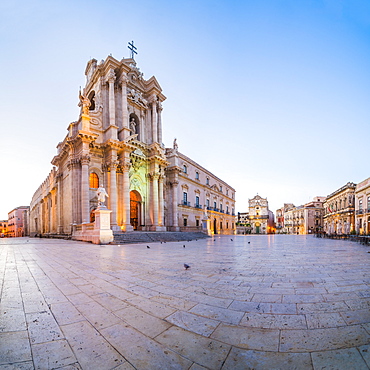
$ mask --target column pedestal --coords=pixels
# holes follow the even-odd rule
[[[114,237],[113,238],[113,233],[110,227],[110,215],[112,211],[107,209],[103,206],[100,206],[94,211],[95,215],[95,222],[93,235],[92,242],[95,244],[107,244],[113,241]]]

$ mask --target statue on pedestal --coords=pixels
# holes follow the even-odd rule
[[[82,106],[82,111],[84,115],[88,115],[89,113],[89,108],[91,104],[90,100],[85,96],[81,94],[81,89],[79,92],[79,97],[80,101],[78,105],[78,106]]]
[[[98,206],[104,206],[105,201],[105,197],[109,197],[104,187],[100,186],[97,190]]]

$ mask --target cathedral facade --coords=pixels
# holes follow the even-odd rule
[[[196,230],[210,233],[233,234],[234,230],[235,189],[179,152],[175,141],[172,148],[166,148],[162,143],[162,103],[166,99],[155,77],[145,80],[134,59],[129,58],[119,61],[109,56],[99,63],[94,59],[89,61],[85,70],[86,84],[80,95],[81,112],[78,120],[69,124],[67,136],[57,146],[57,154],[52,160],[53,168],[49,175],[33,196],[30,207],[30,235],[72,235],[79,225],[94,228],[94,212],[98,206],[97,189],[103,187],[107,193],[106,206],[111,211],[110,222],[113,232],[146,231],[179,231]],[[190,178],[185,169],[194,170],[194,178]],[[185,204],[185,193],[190,195]]]

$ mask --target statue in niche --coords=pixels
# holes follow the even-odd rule
[[[136,124],[135,119],[136,118],[132,117],[130,123],[129,122],[131,134],[132,135],[136,134]]]
[[[91,104],[90,100],[85,96],[81,94],[81,89],[79,92],[79,97],[80,101],[78,105],[78,106],[82,107],[82,111],[84,115],[88,115],[89,113],[89,108]]]
[[[97,190],[98,206],[104,206],[105,201],[105,197],[109,197],[104,187],[102,186],[100,186]]]

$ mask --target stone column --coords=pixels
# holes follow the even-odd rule
[[[62,192],[63,187],[62,180],[62,175],[58,173],[57,178],[57,233],[62,235],[63,231],[63,220],[62,214],[63,216]]]
[[[109,85],[109,122],[110,126],[116,125],[115,124],[115,103],[114,88],[115,74],[112,68],[107,76],[107,81]]]
[[[122,88],[122,129],[123,135],[119,136],[122,141],[130,135],[129,126],[129,118],[127,106],[127,77],[126,73],[123,73],[120,80]]]
[[[157,127],[158,133],[158,141],[161,146],[162,144],[162,128],[161,113],[163,109],[161,103],[162,102],[158,102],[158,129]]]
[[[174,230],[178,230],[178,219],[177,215],[178,201],[178,186],[179,182],[177,180],[173,180],[175,181],[172,181],[172,205],[172,213],[173,225],[172,225]]]
[[[164,226],[163,218],[164,214],[164,209],[163,190],[163,175],[159,175],[158,180],[158,223],[160,226]]]
[[[122,192],[123,194],[123,225],[124,231],[128,232],[129,231],[133,231],[133,227],[130,223],[130,186],[129,171],[131,166],[130,163],[121,163],[123,174]]]
[[[152,185],[152,189],[153,209],[153,226],[156,228],[158,225],[158,208],[159,202],[158,189],[158,180],[159,174],[155,173],[153,173],[151,177]]]
[[[110,207],[112,212],[111,215],[111,225],[113,230],[117,229],[117,177],[116,173],[117,163],[116,161],[112,161],[110,164],[110,192],[109,196],[110,202]]]
[[[152,100],[152,137],[153,143],[156,142],[158,142],[158,134],[157,115],[157,96],[155,95],[153,95]]]
[[[89,193],[90,189],[89,184],[89,167],[90,157],[87,155],[83,155],[80,160],[81,166],[81,209],[82,223],[89,223],[90,221],[90,206]]]

